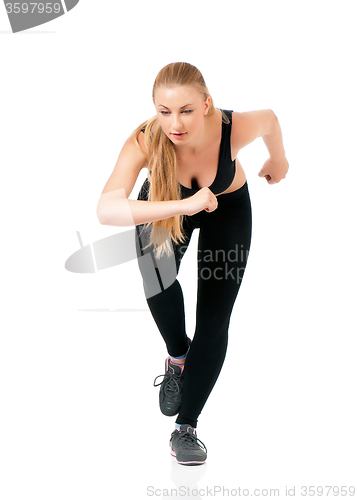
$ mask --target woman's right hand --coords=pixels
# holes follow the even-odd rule
[[[203,187],[196,193],[192,196],[185,198],[180,201],[183,208],[183,215],[187,215],[191,216],[203,210],[208,212],[212,212],[217,209],[218,203],[217,198],[208,187]]]

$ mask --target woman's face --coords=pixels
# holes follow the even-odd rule
[[[199,132],[202,128],[205,116],[209,109],[210,96],[204,101],[203,95],[192,86],[180,86],[174,87],[158,87],[155,92],[155,100],[154,102],[159,122],[166,136],[176,145],[186,144],[196,137],[197,138]]]

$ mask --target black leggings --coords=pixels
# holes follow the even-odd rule
[[[198,269],[196,327],[191,346],[185,362],[182,402],[176,422],[180,424],[187,423],[196,427],[198,418],[220,373],[226,353],[228,340],[228,328],[233,307],[245,271],[251,242],[252,222],[251,204],[247,182],[240,189],[217,197],[218,203],[217,209],[210,213],[202,211],[192,216],[184,216],[184,229],[187,236],[185,242],[181,244],[172,243],[175,254],[176,268],[178,273],[181,261],[195,228],[200,228],[198,244]],[[185,354],[187,350],[187,338],[185,326],[184,299],[179,281],[175,279],[172,284],[155,295],[146,299],[153,317],[164,340],[169,354],[175,357]],[[148,181],[146,179],[137,199],[147,200]],[[143,225],[139,225],[136,232],[138,242]],[[142,250],[138,250],[138,256],[143,255]]]

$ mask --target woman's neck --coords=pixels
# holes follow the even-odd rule
[[[218,120],[221,124],[222,116],[220,110],[216,109],[216,113],[212,116],[208,117],[209,116],[204,117],[203,123],[201,128],[198,132],[196,136],[193,141],[187,144],[181,145],[174,144],[174,148],[178,159],[182,156],[189,155],[197,155],[206,150],[215,138],[217,128],[216,121],[218,124]]]

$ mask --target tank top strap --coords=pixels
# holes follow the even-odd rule
[[[222,134],[221,147],[222,161],[228,160],[231,161],[231,140],[232,118],[232,114],[233,110],[226,110],[222,109],[221,111],[225,113],[225,114],[229,120],[229,124],[225,122],[222,116]]]

